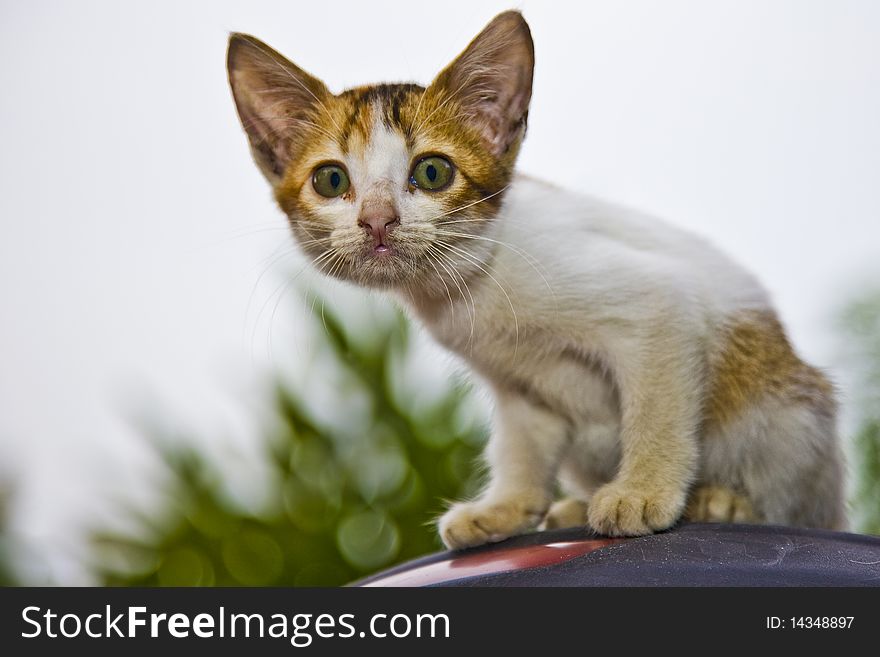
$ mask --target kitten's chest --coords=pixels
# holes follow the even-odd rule
[[[597,360],[569,345],[563,337],[547,328],[524,322],[499,321],[497,315],[488,320],[459,314],[428,326],[435,339],[448,349],[465,359],[471,367],[494,387],[506,392],[520,395],[536,405],[564,417],[573,424],[588,422],[613,422],[619,417],[619,406],[616,388],[612,379],[602,368]]]

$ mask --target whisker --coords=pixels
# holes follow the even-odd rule
[[[443,286],[446,292],[449,302],[451,319],[454,324],[455,320],[455,309],[450,290],[443,277],[434,263],[437,258],[429,251],[425,254],[428,262],[434,270]]]
[[[476,309],[474,297],[466,280],[462,274],[456,270],[455,263],[448,256],[443,253],[434,245],[429,245],[429,250],[438,256],[438,262],[449,274],[453,283],[455,284],[464,303],[471,323],[471,329],[468,344],[472,347],[475,330]],[[467,301],[459,281],[464,285],[464,289],[471,301],[471,305],[467,306]],[[448,262],[450,267],[448,269],[443,261]]]
[[[275,265],[282,259],[287,256],[292,255],[295,251],[288,243],[284,243],[275,248],[270,255],[263,260],[262,266],[262,270],[253,285],[249,296],[244,316],[245,320],[244,324],[242,328],[243,332],[242,339],[246,344],[247,320],[251,315],[254,301],[258,289],[264,278],[269,271],[274,270]],[[251,333],[251,344],[252,346],[256,338],[256,332],[259,325],[259,320],[263,311],[262,307],[254,320],[254,324]],[[253,347],[251,347],[251,352],[253,355]]]
[[[442,240],[437,240],[436,245],[447,248],[452,250],[479,269],[497,285],[505,297],[512,312],[514,321],[515,331],[515,347],[513,357],[515,361],[518,352],[519,332],[519,324],[517,315],[511,299],[507,291],[501,284],[479,261],[479,260],[464,250],[454,246]]]
[[[267,354],[271,361],[273,354],[273,329],[276,313],[285,292],[309,267],[315,267],[334,253],[335,249],[329,249],[310,261],[305,263],[293,277],[286,279],[280,283],[265,301],[262,306],[256,317],[252,337],[252,342],[256,337],[256,333],[261,318],[264,314],[269,304],[275,299],[272,312],[269,319],[267,345]]]
[[[337,270],[341,269],[346,260],[346,256],[341,249],[337,249],[337,254],[329,262],[330,271],[324,271],[324,265],[322,265],[321,270],[324,274],[331,278],[337,273]],[[327,325],[325,313],[325,306],[326,302],[325,295],[322,294],[321,299],[322,303],[321,308],[321,317],[322,323],[325,333],[329,334],[329,329]],[[314,313],[314,305],[316,296],[312,303],[312,313]]]
[[[490,242],[509,249],[521,257],[539,276],[553,297],[554,301],[554,306],[558,313],[558,302],[555,291],[541,270],[540,263],[536,258],[521,248],[509,243],[484,236],[443,230],[438,230],[437,235],[455,237],[465,239],[480,240]]]
[[[426,221],[433,221],[441,218],[469,208],[492,198],[504,192],[511,184],[508,184],[495,192],[470,203],[448,211],[430,218]]]

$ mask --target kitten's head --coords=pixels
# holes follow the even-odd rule
[[[493,243],[482,235],[498,211],[524,135],[531,92],[534,57],[529,28],[519,12],[507,12],[497,16],[427,88],[412,84],[385,84],[355,88],[335,95],[322,83],[255,38],[239,34],[231,35],[228,54],[228,73],[234,99],[256,163],[272,185],[276,199],[289,218],[295,236],[320,271],[368,286],[417,289],[424,293],[441,294],[484,263]]]

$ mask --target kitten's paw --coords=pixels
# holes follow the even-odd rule
[[[591,499],[588,512],[588,520],[593,529],[602,534],[610,536],[637,536],[649,534],[668,528],[680,517],[684,506],[685,496],[683,491],[664,489],[652,489],[648,486],[614,481],[600,488]]]
[[[547,502],[542,498],[525,496],[501,501],[487,500],[456,504],[440,518],[438,527],[441,538],[449,549],[459,549],[476,546],[491,542],[496,542],[532,529],[540,522],[547,510]]]
[[[685,516],[689,520],[699,522],[756,522],[758,518],[749,499],[728,488],[715,486],[699,486],[692,491],[689,498]]]
[[[589,506],[587,502],[576,498],[565,498],[554,503],[550,508],[545,518],[543,525],[544,529],[559,529],[577,527],[585,527],[588,521],[587,519]]]

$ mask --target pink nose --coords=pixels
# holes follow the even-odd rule
[[[372,237],[374,241],[374,247],[387,246],[387,235],[400,223],[399,218],[389,213],[379,213],[361,217],[358,221],[358,225],[366,230]]]

